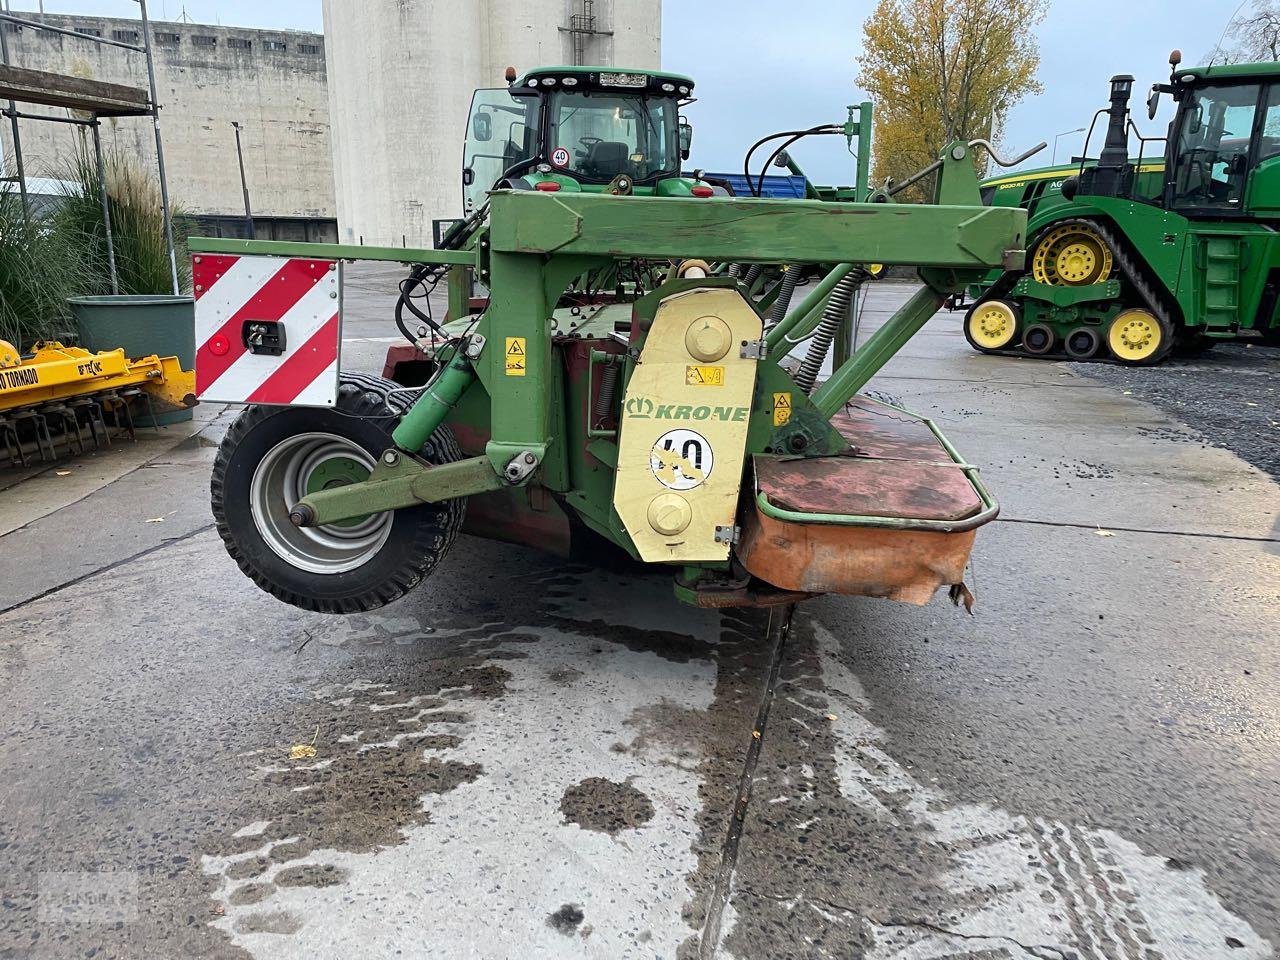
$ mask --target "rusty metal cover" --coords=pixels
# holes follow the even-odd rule
[[[960,467],[950,464],[840,456],[784,459],[759,455],[755,457],[757,483],[774,507],[806,513],[852,516],[898,517],[915,520],[957,521],[972,516],[982,509],[981,501]]]
[[[930,428],[919,418],[863,397],[854,397],[844,409],[831,418],[831,424],[863,455],[872,457],[949,463],[951,459],[938,443]]]
[[[749,573],[783,590],[860,595],[897,600],[918,605],[926,604],[941,585],[961,583],[976,531],[949,533],[908,531],[829,524],[792,523],[771,518],[754,509],[745,515],[743,539],[737,554]]]
[[[954,522],[976,517],[984,505],[968,478],[922,419],[864,398],[857,398],[831,421],[854,448],[849,454],[811,458],[754,457],[757,486],[772,506],[802,514],[875,517]],[[768,516],[754,502],[743,518],[744,532],[737,556],[752,575],[780,589],[799,592],[855,594],[925,604],[940,586],[961,584],[977,529],[952,532],[895,529],[852,524],[792,521]]]

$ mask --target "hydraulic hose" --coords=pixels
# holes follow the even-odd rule
[[[812,135],[822,135],[838,133],[842,133],[842,128],[836,127],[831,129],[815,129],[811,131],[806,131],[792,136],[774,151],[763,165],[753,192],[754,196],[758,197],[762,195],[764,179],[770,166],[779,157],[793,144],[805,136]]]
[[[417,264],[412,268],[408,277],[401,281],[400,292],[394,311],[394,321],[401,334],[412,344],[417,345],[418,339],[407,326],[404,315],[406,308],[420,321],[441,334],[444,327],[430,315],[430,304],[429,297],[446,269],[438,265],[430,264]],[[466,218],[454,224],[441,240],[440,249],[458,249],[477,225],[486,218],[489,204],[485,202]],[[424,312],[413,303],[413,290],[417,287],[422,287],[428,300],[428,309]]]
[[[843,132],[843,127],[832,124],[823,124],[804,130],[789,130],[768,135],[756,141],[749,149],[744,158],[743,172],[752,196],[759,197],[761,192],[752,185],[752,177],[750,171],[750,161],[756,149],[770,141],[787,137],[799,138],[810,134]]]
[[[849,315],[853,298],[863,279],[863,274],[858,271],[851,271],[838,282],[831,293],[822,317],[813,335],[807,352],[793,380],[805,394],[812,394],[819,373],[828,354],[835,336],[841,324]]]

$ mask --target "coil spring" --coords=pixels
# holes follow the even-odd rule
[[[812,393],[817,377],[826,358],[841,322],[848,317],[853,298],[862,280],[861,274],[852,270],[836,284],[830,295],[822,317],[813,335],[807,352],[793,380],[806,395]]]
[[[597,427],[610,417],[619,373],[619,365],[615,363],[607,363],[601,372],[598,392],[593,405],[593,419]]]
[[[769,319],[769,325],[773,326],[780,322],[786,315],[795,290],[799,280],[801,271],[799,265],[791,265],[785,268],[778,295],[772,307]]]

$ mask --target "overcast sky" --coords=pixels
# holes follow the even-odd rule
[[[696,130],[691,165],[717,171],[740,170],[743,151],[759,136],[782,129],[845,120],[845,106],[865,97],[854,83],[864,21],[874,6],[874,0],[698,0],[663,0],[663,67],[694,76],[700,101],[687,110]],[[1027,165],[1048,164],[1055,134],[1087,126],[1095,110],[1106,104],[1108,78],[1117,73],[1135,74],[1135,119],[1148,135],[1162,134],[1168,111],[1149,124],[1141,103],[1151,83],[1166,79],[1168,51],[1179,46],[1188,66],[1206,59],[1238,5],[1235,0],[1051,0],[1049,16],[1039,28],[1042,59],[1040,77],[1046,92],[1021,103],[1007,121],[1003,141],[1010,154],[1045,139],[1051,146]],[[195,21],[278,28],[322,30],[320,0],[148,0],[152,17],[175,19],[185,11]],[[795,157],[819,182],[850,182],[853,168],[841,139],[832,138],[798,146]],[[45,11],[137,16],[134,0],[45,0]],[[1074,132],[1058,140],[1059,161],[1080,150],[1084,134]],[[38,0],[2,0],[16,10],[36,10]]]

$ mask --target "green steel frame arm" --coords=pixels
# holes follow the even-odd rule
[[[367,480],[314,492],[301,499],[291,510],[291,519],[299,526],[327,525],[374,513],[447,500],[500,488],[504,482],[486,457],[474,457],[437,466],[424,465],[415,459],[402,456],[393,466],[381,461]]]
[[[450,265],[451,304],[461,311],[472,268],[491,290],[490,302],[463,356],[453,356],[441,376],[402,419],[393,437],[403,451],[414,453],[479,375],[492,405],[491,434],[483,457],[433,468],[391,450],[367,481],[313,494],[299,502],[299,523],[325,523],[410,504],[466,495],[524,481],[536,468],[554,473],[567,455],[551,348],[551,314],[568,284],[585,272],[630,258],[663,259],[696,256],[712,261],[840,264],[770,334],[774,345],[814,310],[852,263],[878,262],[921,266],[926,285],[814,394],[813,402],[826,417],[838,410],[935,312],[947,290],[958,289],[969,275],[1022,265],[1026,212],[1017,208],[969,206],[619,196],[496,190],[491,196],[488,242],[460,251],[192,238],[191,252],[373,260]],[[943,164],[965,164],[937,198],[954,199],[976,181],[968,159],[946,158]]]
[[[815,391],[811,398],[814,405],[828,419],[845,405],[940,308],[947,294],[927,284],[918,291],[857,350],[855,354]]]
[[[790,311],[782,321],[769,330],[766,336],[766,341],[770,350],[775,350],[784,343],[784,338],[800,323],[816,310],[839,282],[852,268],[854,264],[844,263],[836,266],[808,292],[801,302]]]
[[[362,260],[476,266],[478,254],[473,250],[454,250],[384,247],[344,244],[231,239],[223,238],[191,237],[187,243],[191,253],[259,255],[321,259]]]
[[[980,269],[1021,264],[1022,248],[1010,250],[1009,239],[1025,233],[1026,212],[1018,208],[968,206],[835,203],[805,200],[785,201],[727,198],[690,199],[512,191],[498,191],[492,194],[490,240],[494,254],[572,254],[659,259],[693,256],[734,262],[809,263],[873,262],[961,269]]]

